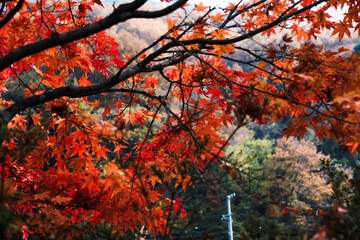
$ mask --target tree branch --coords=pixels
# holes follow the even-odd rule
[[[12,64],[24,58],[43,51],[51,48],[84,38],[104,30],[121,22],[134,18],[154,18],[164,16],[183,6],[188,0],[178,0],[173,4],[161,10],[151,12],[143,11],[135,11],[146,2],[146,0],[135,0],[134,2],[123,4],[117,7],[113,13],[101,20],[77,29],[61,34],[55,34],[51,37],[20,47],[0,59],[0,72]]]
[[[9,13],[0,21],[0,29],[6,25],[14,16],[21,8],[22,7],[25,0],[20,0],[13,9],[11,9]],[[4,1],[2,1],[3,3],[4,5]]]
[[[283,15],[278,18],[274,21],[267,24],[261,27],[249,32],[238,37],[225,39],[210,39],[200,38],[189,40],[182,41],[182,44],[187,45],[199,44],[208,45],[225,45],[230,44],[237,43],[254,36],[267,30],[277,25],[282,22],[286,21],[292,17],[297,15],[310,9],[322,3],[328,1],[326,0],[318,0],[312,4],[297,10],[286,15]]]
[[[186,54],[180,53],[165,61],[158,64],[147,66],[150,62],[171,48],[177,46],[184,46],[194,44],[218,44],[223,45],[238,42],[253,36],[270,28],[277,24],[320,4],[327,0],[319,0],[312,4],[303,8],[278,18],[275,21],[248,33],[235,38],[222,40],[204,39],[197,39],[181,41],[174,39],[146,57],[145,59],[132,68],[123,72],[122,69],[113,77],[107,81],[101,84],[83,87],[67,86],[49,90],[42,94],[25,98],[13,104],[2,112],[3,121],[7,124],[15,115],[26,109],[55,99],[64,96],[75,98],[98,94],[105,92],[119,83],[141,72],[150,72],[162,70],[166,67],[176,64],[191,56],[191,52]],[[158,11],[151,12],[139,11],[134,11],[146,2],[143,0],[138,0],[131,3],[120,5],[112,14],[100,21],[66,33],[57,35],[19,48],[0,59],[0,70],[6,68],[3,63],[13,62],[25,57],[52,47],[85,37],[109,27],[117,23],[131,18],[144,17],[158,17],[169,13],[182,6],[188,0],[180,0],[170,6]]]

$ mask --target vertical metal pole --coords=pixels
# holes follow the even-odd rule
[[[233,234],[232,225],[232,221],[231,204],[230,199],[235,196],[235,193],[228,195],[227,196],[227,209],[228,225],[228,230],[229,240],[233,240]]]

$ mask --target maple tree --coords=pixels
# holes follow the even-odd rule
[[[186,7],[186,0],[171,1],[158,10],[141,10],[147,0],[136,0],[116,6],[107,17],[95,18],[89,15],[95,6],[103,6],[101,0],[35,1],[20,0],[14,1],[2,0],[0,10],[0,64],[1,150],[0,161],[1,183],[1,205],[17,217],[15,227],[4,230],[3,237],[32,234],[36,237],[57,236],[69,239],[80,234],[75,225],[111,223],[114,235],[145,228],[156,235],[168,236],[167,220],[171,216],[187,217],[187,213],[181,206],[181,199],[167,198],[166,187],[179,187],[185,189],[193,184],[189,170],[202,174],[214,163],[222,159],[228,139],[222,139],[219,133],[221,128],[236,125],[234,132],[249,121],[264,124],[280,120],[286,115],[290,123],[283,134],[303,137],[311,127],[320,140],[324,137],[338,141],[353,153],[360,149],[359,88],[359,56],[342,47],[335,50],[327,50],[310,42],[326,29],[339,38],[360,33],[359,0],[262,0],[231,3],[226,7],[209,8],[202,3]],[[136,18],[155,18],[167,16],[168,31],[147,47],[133,55],[122,55],[115,40],[106,34],[105,30],[121,22]],[[267,37],[283,35],[280,44],[259,45],[259,49],[245,48],[240,44],[259,34]],[[144,127],[146,135],[134,145],[129,144],[127,129],[132,126]],[[347,9],[340,20],[332,19],[327,11],[338,8]],[[249,71],[234,70],[227,66],[230,61],[251,67]],[[105,78],[99,82],[90,81],[88,77],[96,73]],[[247,54],[251,60],[244,61],[237,57],[237,53]],[[157,90],[160,82],[168,88],[162,95]],[[172,17],[168,14],[183,9],[186,14]],[[104,107],[100,114],[91,111]],[[27,73],[31,79],[22,77]]]

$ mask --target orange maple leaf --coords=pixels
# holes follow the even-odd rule
[[[198,12],[203,12],[207,10],[208,8],[206,5],[205,7],[201,1],[199,5],[195,4],[195,9],[194,10]]]
[[[225,14],[217,13],[216,15],[212,16],[210,16],[210,20],[211,18],[215,23],[216,24],[220,24],[218,23],[224,21],[224,18]]]
[[[98,160],[102,159],[100,158],[103,157],[105,159],[107,159],[107,152],[110,152],[110,150],[104,146],[98,146],[95,150],[96,155]]]
[[[89,76],[82,75],[78,80],[79,85],[82,86],[89,86],[93,84],[88,80],[88,78]]]
[[[341,20],[340,23],[335,24],[335,28],[331,36],[334,36],[335,34],[339,34],[339,41],[344,37],[344,33],[345,34],[350,37],[351,37],[351,33],[350,32],[349,27],[352,27],[349,24],[345,23],[344,24]]]
[[[95,102],[88,102],[88,104],[89,104],[93,107],[98,108],[101,104],[102,103],[98,100],[93,101]]]

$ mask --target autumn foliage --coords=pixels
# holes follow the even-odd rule
[[[184,191],[193,184],[190,172],[205,173],[211,164],[221,160],[229,140],[220,138],[220,130],[235,124],[237,129],[251,121],[261,125],[287,118],[290,125],[283,131],[283,136],[304,136],[311,128],[319,139],[334,139],[353,154],[360,150],[360,81],[360,56],[343,47],[330,50],[311,42],[325,30],[340,39],[360,35],[359,0],[303,0],[297,1],[277,0],[241,1],[237,4],[230,3],[227,7],[211,8],[200,2],[194,6],[186,5],[187,0],[169,1],[157,10],[141,10],[146,0],[137,0],[116,6],[108,16],[101,18],[94,17],[91,13],[95,7],[103,7],[101,0],[35,1],[5,1],[0,2],[0,122],[0,141],[1,205],[16,216],[15,227],[4,230],[2,237],[7,237],[31,234],[36,237],[56,236],[64,240],[77,236],[85,223],[93,225],[106,223],[111,224],[113,235],[122,234],[129,230],[138,232],[143,226],[155,235],[168,236],[167,220],[171,214],[184,219],[188,214],[181,206],[181,199],[172,199],[167,194],[167,188],[180,186]],[[119,50],[118,43],[104,31],[116,24],[135,18],[166,17],[169,30],[146,48],[132,55],[123,55]],[[242,43],[257,35],[280,38],[279,44],[259,45],[258,49],[243,47]],[[138,142],[131,141],[133,127],[143,129],[144,134]],[[343,9],[344,14],[340,19],[331,17],[329,10]],[[230,63],[240,63],[249,67],[247,71],[231,69]],[[178,10],[181,17],[169,15]],[[251,60],[241,60],[244,54]]]

